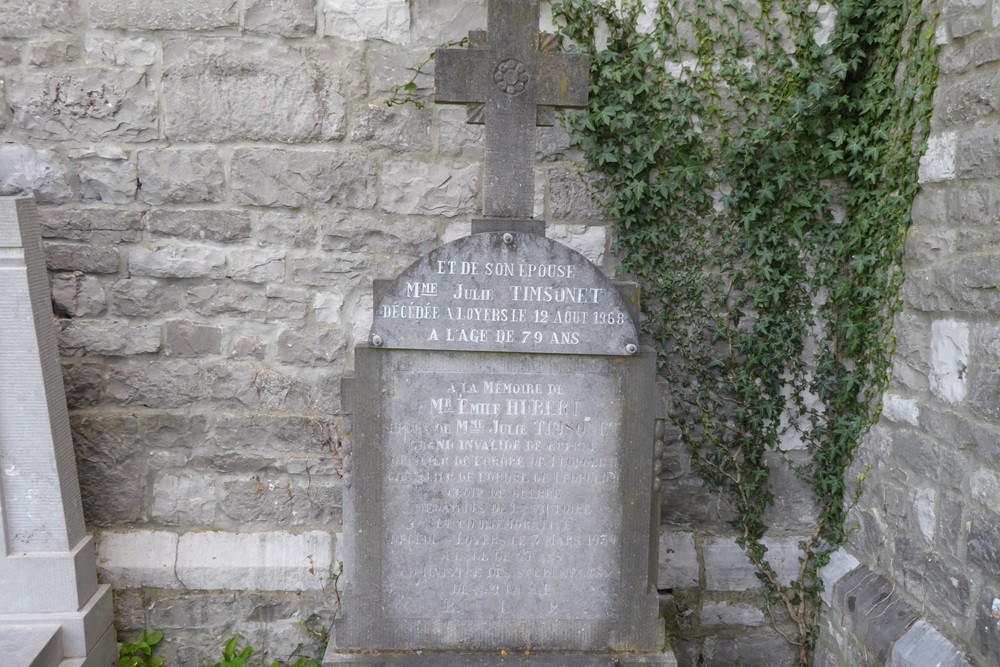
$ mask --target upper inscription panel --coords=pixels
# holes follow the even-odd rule
[[[637,351],[638,335],[626,302],[613,283],[582,255],[552,240],[536,235],[500,232],[476,234],[438,248],[411,265],[376,298],[371,344],[394,349],[458,350],[630,356]]]

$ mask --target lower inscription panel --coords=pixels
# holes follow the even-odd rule
[[[596,372],[539,372],[539,364],[513,359],[500,367],[419,369],[414,367],[393,369],[391,394],[383,418],[383,473],[384,505],[382,572],[384,617],[400,619],[482,620],[611,619],[620,583],[621,545],[621,412],[618,379]]]

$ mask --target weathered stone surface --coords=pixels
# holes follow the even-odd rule
[[[1000,654],[1000,592],[995,585],[987,585],[980,596],[975,621],[975,640],[981,654],[985,657],[991,658]]]
[[[971,514],[969,518],[969,528],[967,544],[969,562],[977,565],[987,572],[995,572],[1000,571],[1000,523],[997,519],[996,513],[979,511]]]
[[[62,368],[68,406],[70,410],[91,407],[103,401],[105,385],[101,366],[93,363],[64,363]]]
[[[156,60],[157,49],[155,41],[144,38],[119,38],[88,34],[85,38],[84,47],[87,59],[109,65],[135,67],[139,68],[151,66]]]
[[[213,39],[194,43],[189,40],[172,41],[165,44],[163,82],[165,135],[173,140],[188,141],[266,140],[291,142],[339,139],[343,136],[345,101],[340,89],[337,51],[313,49],[305,51],[279,46],[233,39]]]
[[[973,128],[958,135],[955,152],[955,173],[960,178],[988,178],[1000,175],[1000,137],[995,126],[986,126]]]
[[[159,349],[161,342],[161,333],[159,325],[149,325],[131,326],[124,322],[108,320],[87,322],[70,320],[61,322],[58,341],[61,355],[66,356],[80,355],[125,356],[147,353],[154,353]]]
[[[48,67],[71,62],[80,57],[80,47],[76,37],[68,36],[58,36],[52,38],[35,41],[31,45],[28,51],[28,61],[32,66],[41,67]]]
[[[746,667],[791,667],[796,664],[796,654],[793,647],[783,638],[776,634],[766,634],[733,638],[714,636],[706,638],[703,651],[705,667],[732,667],[737,664]]]
[[[65,168],[60,162],[54,152],[47,150],[39,150],[28,146],[10,144],[0,147],[0,195],[32,194],[40,203],[60,203],[73,199],[73,191],[68,182]]]
[[[100,201],[111,204],[126,204],[134,200],[138,184],[136,167],[131,161],[127,152],[116,147],[102,147],[95,149],[82,149],[69,151],[69,155],[77,171],[78,187],[81,199]]]
[[[969,325],[964,322],[950,319],[946,320],[937,320],[932,323],[929,386],[933,394],[949,403],[961,402],[965,397],[967,389],[966,381],[969,362]]]
[[[960,82],[947,88],[941,95],[943,106],[940,113],[942,122],[948,125],[953,125],[968,122],[993,113],[1000,107],[1000,87],[996,74],[982,74]]]
[[[118,251],[114,248],[98,246],[46,243],[44,247],[47,266],[50,270],[59,271],[81,271],[87,273],[115,273],[119,270],[120,258]]]
[[[371,209],[376,203],[374,163],[363,154],[341,151],[300,151],[260,148],[242,148],[234,151],[231,176],[231,185],[234,200],[237,204],[296,208],[327,203],[334,203],[351,208]]]
[[[746,603],[723,601],[708,601],[703,604],[701,612],[701,623],[703,627],[724,626],[759,626],[764,624],[764,613],[760,608]]]
[[[556,224],[548,227],[547,236],[552,239],[570,247],[580,253],[593,263],[599,265],[603,264],[607,242],[607,228],[603,226],[569,225],[562,225]]]
[[[37,0],[28,8],[16,1],[7,0],[3,3],[0,15],[0,37],[29,38],[34,37],[43,30],[56,30],[65,31],[74,28],[79,20],[79,3],[74,0]]]
[[[395,153],[428,152],[433,147],[430,132],[430,109],[417,109],[412,105],[406,104],[389,107],[384,104],[369,105],[361,110],[352,130],[351,138],[352,142],[366,145],[374,149],[383,148],[391,149]]]
[[[217,419],[214,435],[214,444],[225,450],[267,450],[283,452],[304,452],[329,453],[333,447],[332,428],[328,421],[317,417],[294,415],[244,415],[220,415]]]
[[[483,29],[487,24],[486,3],[481,0],[459,3],[440,2],[436,0],[410,0],[412,11],[411,21],[414,36],[435,46],[450,41],[465,38],[469,31]]]
[[[288,329],[279,334],[276,347],[278,360],[284,363],[299,365],[325,365],[338,359],[342,352],[345,342],[342,332],[338,329],[325,327],[321,330],[313,332],[300,332]]]
[[[834,587],[841,579],[860,565],[859,561],[843,547],[832,553],[829,561],[819,572],[819,576],[823,583],[822,599],[828,606],[832,604],[832,592]]]
[[[437,112],[438,138],[438,151],[442,156],[459,157],[476,161],[482,161],[484,154],[484,125],[467,124],[467,114],[464,109],[447,107],[438,107]]]
[[[42,233],[43,237],[87,242],[92,244],[107,245],[138,242],[142,236],[143,224],[141,212],[117,209],[57,209],[50,208],[41,210]]]
[[[602,219],[601,198],[594,184],[595,177],[584,174],[582,165],[566,164],[548,170],[548,215],[554,220],[578,220],[593,223]]]
[[[98,565],[102,580],[118,588],[136,588],[148,586],[158,588],[177,588],[180,584],[174,570],[176,559],[178,537],[176,533],[156,530],[141,530],[128,532],[103,531],[98,542]]]
[[[746,590],[759,587],[760,583],[756,575],[756,570],[751,564],[744,551],[734,540],[720,537],[710,537],[703,540],[706,588],[710,590],[724,591]],[[797,576],[801,551],[798,546],[799,538],[766,538],[763,543],[767,548],[766,558],[771,564],[779,580],[785,584]]]
[[[230,0],[206,0],[195,2],[191,0],[164,0],[151,5],[141,0],[92,0],[90,7],[90,16],[95,27],[112,29],[119,28],[136,31],[143,30],[207,30],[215,28],[237,26],[239,19],[239,4]]]
[[[882,416],[887,420],[899,423],[905,423],[916,426],[919,422],[919,408],[917,402],[913,399],[905,399],[900,396],[888,393],[883,396],[882,405]]]
[[[158,475],[153,485],[151,517],[161,524],[171,526],[198,526],[211,525],[215,519],[221,492],[218,476],[185,471],[177,473],[167,472]]]
[[[69,317],[83,317],[97,315],[105,311],[108,303],[104,286],[97,277],[85,275],[79,272],[56,274],[51,277],[52,283],[52,294],[54,313]]]
[[[248,0],[244,22],[244,26],[247,31],[265,34],[275,34],[287,37],[303,37],[316,33],[316,12],[314,0],[287,0],[279,3],[274,0]]]
[[[417,74],[414,84],[418,87],[412,94],[425,99],[431,95],[434,87],[433,72],[426,69],[418,73],[414,71],[414,66],[424,60],[428,55],[426,46],[404,48],[396,45],[374,42],[367,44],[366,65],[369,81],[369,94],[373,96],[382,96],[391,93],[393,87],[405,85]],[[461,115],[465,116],[463,109]]]
[[[157,139],[156,95],[144,71],[124,68],[114,69],[88,67],[69,70],[36,72],[27,72],[11,81],[7,99],[12,110],[14,123],[35,139],[63,141],[103,141],[110,140],[140,142]]]
[[[923,183],[939,182],[954,179],[956,174],[956,153],[960,153],[962,162],[959,171],[964,171],[978,159],[964,154],[964,143],[967,139],[967,135],[963,135],[963,148],[959,148],[959,139],[955,132],[944,132],[929,136],[927,150],[920,160],[919,181]],[[959,172],[960,177],[968,177],[963,175]],[[983,156],[981,151],[979,159]]]
[[[478,188],[478,168],[474,166],[460,167],[451,167],[439,164],[400,160],[387,163],[383,166],[381,204],[382,211],[414,215],[437,215],[448,217],[473,213],[475,209],[475,200]]]
[[[150,204],[215,202],[223,199],[225,186],[223,161],[215,150],[162,149],[138,151],[138,173],[143,201]]]
[[[112,287],[112,310],[118,314],[141,317],[149,317],[179,310],[182,304],[180,290],[176,286],[167,284],[159,280],[144,278],[127,278],[116,281]]]
[[[367,40],[381,40],[397,43],[409,42],[410,8],[407,0],[323,0],[324,24],[323,35],[356,41]]]
[[[925,311],[954,311],[995,313],[1000,312],[1000,293],[995,288],[995,276],[1000,268],[1000,256],[982,255],[964,256],[961,262],[945,262],[932,268],[914,270],[909,273],[902,289],[902,294],[907,305],[914,309]]]
[[[149,407],[161,409],[181,407],[202,399],[204,395],[202,388],[202,369],[194,364],[185,362],[140,361],[136,360],[123,363],[110,368],[107,382],[106,395],[111,402],[123,405]]]
[[[259,211],[255,218],[256,237],[259,242],[265,244],[272,244],[284,247],[303,247],[311,245],[315,241],[317,228],[316,220],[311,216],[301,212],[278,210],[274,211]]]
[[[919,667],[923,665],[935,665],[935,667],[970,667],[969,663],[961,652],[932,626],[924,620],[919,620],[893,645],[891,667]]]
[[[310,295],[308,291],[272,284],[268,284],[264,290],[267,297],[267,308],[266,321],[282,323],[288,325],[304,325],[309,306]]]
[[[661,589],[668,588],[686,588],[699,586],[700,567],[695,549],[693,533],[665,532],[660,534],[659,547],[659,567],[657,587]]]
[[[186,588],[198,588],[245,590],[318,590],[324,588],[329,579],[333,550],[332,536],[328,532],[316,531],[295,534],[284,532],[246,533],[210,532],[186,532],[179,540],[176,566],[177,576]]]
[[[151,249],[138,247],[131,250],[128,262],[130,274],[139,276],[185,278],[200,277],[224,277],[226,258],[224,251],[204,246],[168,246]]]
[[[188,321],[180,320],[170,320],[163,325],[164,352],[167,356],[184,357],[198,357],[217,354],[221,354],[222,328],[204,325]]]
[[[249,240],[252,232],[251,216],[249,212],[240,210],[218,210],[214,209],[177,211],[165,209],[153,209],[148,216],[149,232],[166,236],[175,236],[192,240],[205,240],[226,243]]]
[[[335,526],[341,523],[341,485],[339,477],[335,474],[290,475],[263,472],[224,482],[223,487],[224,495],[220,506],[223,513],[241,526],[264,525],[279,525],[285,527],[318,525]]]
[[[85,512],[88,522],[105,527],[141,520],[145,515],[146,473],[146,458],[139,437],[138,419],[131,415],[110,415],[94,416],[74,415],[71,424]]]
[[[226,275],[235,280],[257,283],[266,283],[278,281],[285,275],[285,251],[278,249],[244,249],[231,251],[229,255],[226,270]]]
[[[267,297],[258,291],[226,282],[201,285],[188,289],[185,295],[186,303],[191,310],[206,317],[220,315],[233,315],[250,318],[254,320],[263,321],[267,308]]]
[[[208,370],[208,394],[220,407],[246,410],[296,412],[304,412],[310,409],[315,396],[315,387],[314,383],[254,364],[231,362],[212,366]]]

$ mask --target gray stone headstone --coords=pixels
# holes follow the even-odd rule
[[[489,664],[502,650],[535,656],[533,664],[628,664],[621,659],[658,658],[654,664],[674,664],[666,651],[656,592],[658,507],[655,473],[657,419],[663,415],[655,384],[655,351],[638,342],[633,312],[617,287],[579,254],[551,240],[527,234],[482,233],[453,242],[430,253],[376,292],[372,343],[355,348],[355,376],[344,381],[343,393],[352,426],[350,441],[343,443],[345,498],[345,591],[327,664],[437,665],[456,658],[448,652],[471,651],[468,665]],[[388,659],[392,651],[424,651],[401,658]]]
[[[53,321],[47,272],[41,246],[40,228],[33,199],[25,198],[0,198],[0,593],[0,642],[21,642],[21,638],[48,632],[47,628],[58,627],[63,658],[89,658],[87,664],[102,667],[116,663],[116,638],[112,625],[111,588],[97,584],[93,539],[86,534]],[[51,653],[51,641],[39,645]],[[32,634],[31,625],[42,628]]]

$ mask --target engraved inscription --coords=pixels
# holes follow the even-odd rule
[[[440,249],[406,271],[377,303],[372,331],[389,347],[406,347],[420,349],[467,349],[584,354],[628,354],[628,346],[637,342],[635,327],[619,292],[595,268],[570,250],[546,239],[520,235],[514,249],[487,247],[489,234],[456,242],[466,253]],[[481,256],[504,255],[495,259],[470,258],[473,247]]]
[[[597,374],[399,372],[393,373],[393,400],[387,420],[384,454],[384,482],[397,490],[387,497],[384,569],[386,592],[383,604],[387,617],[426,618],[427,609],[436,609],[435,618],[480,619],[610,618],[614,588],[618,579],[620,514],[610,509],[618,506],[620,417],[610,405],[592,399],[613,394],[613,380]],[[574,609],[561,608],[567,599],[574,599]]]

